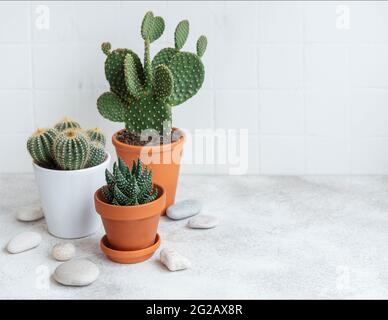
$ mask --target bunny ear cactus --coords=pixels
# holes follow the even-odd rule
[[[171,124],[172,116],[171,107],[181,104],[196,94],[203,84],[204,78],[204,66],[201,59],[206,49],[207,42],[206,37],[201,36],[197,43],[197,53],[185,52],[181,51],[188,37],[189,31],[189,23],[186,19],[179,23],[174,33],[175,47],[162,49],[151,62],[150,53],[150,44],[162,36],[165,26],[163,18],[156,16],[151,12],[147,12],[142,22],[141,29],[141,35],[144,41],[144,68],[139,58],[134,52],[128,49],[118,49],[111,51],[111,43],[102,43],[102,50],[107,56],[105,63],[105,74],[110,86],[110,91],[102,94],[98,99],[97,104],[98,109],[102,116],[112,121],[125,122],[125,126],[128,131],[140,133],[144,130],[151,129],[157,130],[159,134],[165,136],[171,133]]]

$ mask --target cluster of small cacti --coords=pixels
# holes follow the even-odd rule
[[[147,12],[141,26],[141,35],[144,40],[145,47],[144,58],[144,67],[136,53],[128,49],[118,49],[111,51],[111,43],[102,43],[102,50],[107,56],[105,63],[105,74],[110,86],[110,92],[103,93],[98,99],[97,103],[98,109],[102,116],[112,121],[125,122],[127,131],[140,133],[144,130],[149,129],[157,130],[161,135],[170,135],[172,127],[171,123],[172,117],[171,107],[181,104],[196,94],[203,84],[204,78],[204,66],[201,59],[206,50],[207,40],[204,35],[197,40],[196,53],[185,52],[181,51],[187,39],[189,32],[189,22],[185,19],[177,25],[174,36],[175,42],[175,48],[165,48],[156,54],[151,63],[150,56],[150,44],[159,38],[163,34],[165,26],[163,18],[154,16],[152,12]]]
[[[64,118],[63,120],[55,124],[54,128],[44,129],[37,129],[35,133],[27,140],[27,148],[35,163],[44,167],[65,170],[76,170],[94,166],[101,164],[106,159],[106,154],[104,149],[106,140],[104,134],[97,128],[84,131],[78,123],[68,118]]]
[[[110,204],[124,206],[138,205],[148,203],[156,199],[158,195],[158,190],[153,186],[152,177],[152,172],[146,165],[143,170],[143,164],[139,158],[137,162],[134,161],[131,170],[119,157],[117,165],[116,161],[113,166],[113,174],[108,170],[105,171],[107,185],[102,188],[102,195],[105,201]]]

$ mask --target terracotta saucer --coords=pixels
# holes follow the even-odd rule
[[[113,261],[124,264],[129,264],[142,262],[150,258],[159,247],[161,242],[159,234],[156,235],[155,243],[151,246],[147,248],[139,250],[133,251],[122,251],[116,250],[111,248],[106,236],[106,235],[103,236],[100,242],[101,249],[108,258]]]

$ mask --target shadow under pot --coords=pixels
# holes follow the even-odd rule
[[[101,240],[100,247],[107,257],[113,261],[121,263],[137,263],[149,259],[154,253],[160,245],[160,238],[157,232],[160,216],[165,207],[166,199],[166,194],[163,188],[158,185],[154,185],[158,190],[158,198],[151,202],[142,205],[126,206],[119,206],[106,203],[102,196],[101,189],[97,190],[94,197],[96,211],[101,217],[106,234]]]
[[[39,190],[42,207],[49,232],[55,237],[70,239],[86,237],[96,232],[100,226],[100,222],[96,213],[93,198],[94,191],[105,184],[104,173],[110,162],[110,156],[108,152],[105,161],[97,166],[78,170],[57,170],[45,168],[33,163],[34,172]]]
[[[186,138],[184,133],[181,129],[173,128],[179,138],[171,143],[159,145],[136,146],[127,144],[119,141],[116,136],[124,130],[121,130],[115,133],[112,137],[112,142],[115,147],[118,158],[119,157],[125,162],[127,166],[132,166],[133,161],[136,161],[139,157],[144,165],[148,165],[149,169],[151,169],[153,173],[153,181],[164,188],[166,195],[166,202],[162,214],[165,214],[166,209],[174,203],[179,175],[181,158],[182,158],[183,146]]]

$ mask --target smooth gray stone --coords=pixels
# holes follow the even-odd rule
[[[194,217],[189,220],[187,225],[189,228],[198,229],[206,229],[215,228],[218,224],[218,219],[215,217],[211,215],[199,215]]]
[[[201,211],[202,207],[202,203],[198,200],[194,199],[190,199],[182,201],[181,201],[174,204],[167,209],[166,213],[168,217],[174,220],[179,220],[187,218],[193,216],[197,214]]]
[[[42,239],[41,235],[39,233],[30,231],[28,231],[20,233],[12,238],[7,245],[7,249],[10,253],[14,254],[23,252],[27,250],[33,249],[39,245]]]
[[[90,284],[94,282],[98,278],[99,274],[99,268],[92,262],[83,258],[78,260],[74,260],[62,263],[55,269],[54,274],[54,279],[61,284],[68,286],[85,286]]]
[[[54,246],[52,250],[52,254],[55,259],[59,261],[66,261],[72,259],[75,253],[75,247],[72,243],[66,242],[68,243],[62,242],[64,243],[59,243]]]
[[[17,209],[17,211],[16,218],[20,221],[26,221],[24,222],[34,221],[38,220],[44,217],[44,215],[42,209],[40,205],[33,205],[29,206],[24,206]]]

